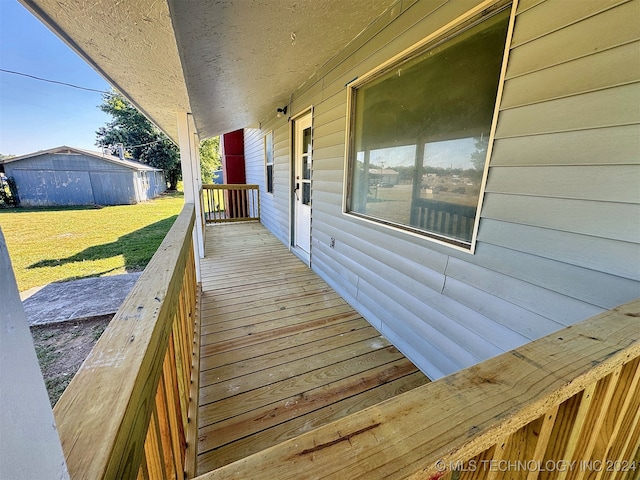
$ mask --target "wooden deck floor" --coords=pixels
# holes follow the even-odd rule
[[[428,382],[427,378],[329,287],[259,223],[207,226],[206,257],[201,266],[203,292],[198,461],[199,474],[212,470]]]

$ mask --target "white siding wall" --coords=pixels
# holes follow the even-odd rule
[[[476,248],[473,255],[342,214],[345,145],[347,82],[369,71],[468,10],[473,4],[468,0],[400,2],[326,65],[295,94],[291,110],[295,115],[314,105],[314,138],[312,212],[312,267],[433,379],[640,296],[640,45],[640,1],[598,0],[523,0],[519,4]],[[261,130],[247,130],[248,181],[264,184],[263,134],[273,128],[275,136],[275,196],[261,193],[263,222],[284,244],[289,242],[289,129],[285,118],[265,121]]]
[[[245,156],[247,183],[260,185],[261,215],[261,222],[284,244],[289,245],[289,211],[290,199],[288,195],[290,191],[290,170],[289,147],[290,143],[287,119],[283,117],[282,119],[277,119],[261,129],[245,129]],[[264,135],[273,129],[274,139],[274,177],[273,194],[266,192],[266,182],[264,144]]]

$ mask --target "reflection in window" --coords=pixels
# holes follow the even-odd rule
[[[353,90],[352,133],[348,205],[348,211],[388,223],[433,235],[460,245],[470,246],[480,192],[499,80],[510,10],[503,10],[459,33],[454,37],[407,61]]]
[[[273,137],[273,132],[271,131],[264,136],[265,159],[266,179],[266,191],[269,193],[273,193],[273,172],[274,160]]]
[[[302,164],[301,168],[302,178],[302,204],[306,205],[310,205],[311,199],[311,156],[312,152],[311,137],[311,127],[304,129],[302,141],[302,156],[301,160]]]

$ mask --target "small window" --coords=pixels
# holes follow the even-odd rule
[[[351,124],[346,206],[347,212],[389,225],[412,231],[469,249],[471,245],[496,101],[510,14],[510,8],[502,7],[499,11],[459,28],[455,35],[431,45],[429,49],[383,71],[373,78],[351,88]]]
[[[273,193],[273,172],[274,162],[273,139],[273,132],[271,131],[264,136],[265,161],[266,175],[266,192]]]

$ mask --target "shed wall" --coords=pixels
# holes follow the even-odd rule
[[[167,187],[165,176],[163,171],[148,171],[147,174],[149,183],[149,187],[147,195],[147,198],[150,199],[154,198],[166,191]]]
[[[312,267],[431,378],[438,378],[640,296],[640,192],[638,188],[640,144],[640,1],[610,0],[571,2],[560,0],[524,0],[519,2],[475,252],[471,254],[342,213],[347,115],[346,83],[380,65],[468,10],[473,3],[465,0],[400,2],[325,66],[294,95],[290,110],[295,116],[313,104]],[[275,139],[274,196],[262,194],[262,222],[283,242],[289,244],[290,130],[285,118],[264,120],[261,129],[247,131],[247,177],[264,187],[264,156],[261,144],[263,134],[273,129]]]
[[[136,191],[134,183],[137,173],[133,171],[130,170],[126,171],[94,171],[90,172],[91,183],[94,194],[95,204],[102,205],[134,204],[141,200],[139,193]]]
[[[21,206],[30,206],[83,205],[95,203],[88,172],[59,170],[55,171],[47,170],[33,170],[9,169],[7,175],[15,179]]]
[[[166,189],[162,172],[147,171],[148,181],[143,189],[135,186],[137,172],[124,166],[82,154],[59,154],[49,153],[5,164],[7,176],[12,176],[16,182],[22,206],[46,206],[89,205],[93,204],[106,205],[131,204],[154,197]]]

